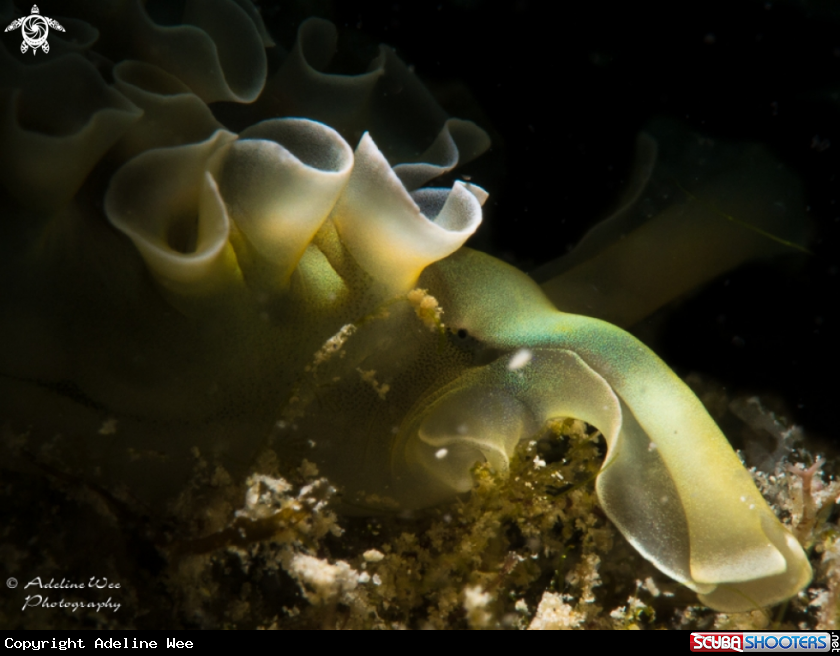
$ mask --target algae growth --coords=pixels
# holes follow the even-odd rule
[[[309,461],[292,468],[266,455],[243,487],[196,451],[192,482],[166,518],[146,518],[129,509],[131,503],[52,471],[40,479],[8,479],[2,489],[7,516],[0,555],[5,578],[19,572],[37,572],[42,579],[105,577],[122,586],[107,593],[122,606],[116,611],[31,608],[19,611],[27,590],[5,595],[0,624],[9,628],[98,628],[365,629],[679,629],[837,628],[840,592],[840,532],[835,504],[840,488],[823,458],[810,456],[800,429],[786,425],[754,398],[729,400],[719,388],[695,378],[690,381],[718,420],[739,431],[750,470],[766,499],[807,549],[816,575],[810,587],[781,607],[734,614],[717,613],[697,603],[695,595],[659,572],[622,538],[598,507],[593,484],[604,454],[603,440],[597,431],[576,420],[553,421],[542,435],[519,446],[506,479],[494,474],[486,464],[476,467],[474,492],[457,501],[428,511],[366,518],[339,515],[340,495]],[[92,593],[64,593],[65,598],[87,599]]]

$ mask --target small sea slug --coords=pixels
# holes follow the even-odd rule
[[[427,508],[471,491],[475,464],[485,462],[504,474],[515,447],[555,417],[580,418],[602,432],[608,451],[595,485],[602,508],[631,544],[661,570],[696,591],[708,606],[729,611],[775,604],[799,592],[811,578],[808,560],[793,535],[779,522],[717,426],[691,391],[655,354],[622,329],[679,292],[747,257],[779,247],[779,243],[720,215],[732,215],[791,241],[796,240],[796,183],[762,149],[703,141],[667,123],[641,138],[636,174],[618,210],[572,254],[543,271],[544,285],[499,260],[462,246],[479,227],[487,191],[467,180],[442,189],[429,183],[490,147],[487,135],[478,125],[446,116],[410,70],[385,46],[364,74],[349,76],[326,73],[336,41],[335,27],[315,18],[302,24],[293,50],[281,56],[253,6],[244,0],[187,0],[180,26],[162,26],[151,19],[140,0],[97,0],[69,5],[48,57],[21,59],[0,47],[0,164],[3,212],[0,240],[0,304],[0,422],[11,427],[2,437],[2,468],[42,467],[111,491],[145,508],[164,508],[184,487],[197,451],[243,482],[262,453],[313,461],[341,491],[344,506],[365,512]],[[682,275],[657,276],[663,252],[681,251]],[[711,268],[693,245],[708,232],[712,240]]]

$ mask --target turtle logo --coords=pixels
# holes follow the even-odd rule
[[[33,55],[37,52],[38,48],[42,48],[45,54],[49,52],[49,45],[47,41],[47,37],[50,27],[64,33],[65,30],[58,22],[53,19],[40,15],[37,5],[33,5],[30,15],[19,18],[13,21],[6,27],[5,32],[21,28],[23,40],[21,47],[21,52],[26,53],[31,46]]]

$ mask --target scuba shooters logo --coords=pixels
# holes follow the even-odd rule
[[[690,651],[695,652],[779,652],[783,653],[824,652],[834,651],[831,646],[838,644],[837,638],[828,632],[692,632],[690,636]]]
[[[691,651],[714,652],[720,651],[733,652],[742,652],[744,643],[743,634],[739,633],[691,633]]]

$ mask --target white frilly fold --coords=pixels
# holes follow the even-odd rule
[[[141,110],[107,84],[81,55],[72,53],[45,63],[22,65],[0,47],[0,176],[7,191],[22,204],[40,210],[52,210],[65,204],[74,196],[96,164],[142,114]]]
[[[0,183],[23,207],[52,211],[69,203],[98,162],[114,168],[145,151],[206,141],[220,128],[252,124],[264,116],[300,116],[329,125],[351,143],[355,143],[369,130],[409,193],[489,148],[487,133],[470,122],[447,118],[418,77],[385,45],[365,70],[353,76],[328,72],[337,42],[337,30],[330,22],[312,18],[301,24],[295,45],[268,83],[265,47],[273,45],[251,0],[187,0],[164,10],[175,14],[162,18],[142,0],[87,0],[72,7],[75,18],[61,18],[72,30],[72,40],[57,36],[50,60],[24,59],[25,65],[0,48]],[[107,60],[120,62],[112,68],[113,85],[107,84],[100,70]],[[9,1],[0,3],[0,12],[10,17],[15,13]],[[227,100],[215,116],[207,104]],[[157,24],[154,19],[171,20],[175,16],[179,25]],[[86,52],[94,46],[108,59]]]
[[[105,211],[112,225],[132,240],[155,278],[169,291],[188,296],[211,294],[235,281],[268,280],[276,291],[286,287],[304,252],[325,220],[332,220],[346,249],[357,263],[389,295],[410,291],[425,267],[459,249],[481,223],[481,206],[488,196],[482,188],[458,180],[451,189],[429,188],[409,191],[368,134],[363,136],[355,152],[333,128],[307,119],[271,119],[251,127],[238,136],[221,129],[200,143],[148,150],[124,165],[114,176],[105,198]],[[416,181],[437,170],[450,170],[459,160],[450,122],[445,126],[434,148],[447,151],[445,165],[413,164],[402,167],[406,175]],[[146,68],[142,72],[163,83],[158,72]]]
[[[105,211],[112,225],[132,240],[155,278],[165,287],[177,293],[197,293],[209,288],[217,279],[225,277],[224,256],[230,227],[228,214],[220,197],[216,183],[207,170],[208,159],[218,148],[234,140],[237,135],[221,130],[204,142],[180,147],[155,149],[141,154],[119,170],[113,177],[105,199]]]
[[[408,191],[418,189],[431,180],[451,171],[458,165],[471,160],[487,150],[490,146],[490,139],[486,132],[480,129],[472,122],[460,119],[449,118],[435,140],[422,155],[417,158],[418,162],[397,164],[392,168]]]
[[[455,166],[470,161],[489,148],[490,140],[486,133],[470,122],[449,118],[413,70],[403,62],[390,47],[382,45],[365,70],[353,75],[330,73],[329,68],[337,48],[338,32],[332,22],[311,17],[301,24],[295,44],[274,76],[267,82],[265,92],[256,104],[266,113],[309,117],[330,125],[352,142],[356,142],[365,131],[369,131],[390,162],[401,162],[393,168],[410,192]]]
[[[238,252],[258,266],[269,269],[277,287],[284,287],[310,242],[329,214],[350,177],[353,166],[353,151],[337,132],[323,124],[304,119],[267,120],[245,130],[239,140],[217,153],[211,166],[219,182],[219,188],[229,214],[248,244],[240,244]],[[251,253],[241,253],[246,247]]]
[[[180,80],[157,66],[136,60],[126,60],[113,68],[114,87],[142,111],[142,117],[129,128],[118,144],[116,156],[123,162],[144,151],[161,147],[201,142],[223,127],[214,117],[209,107]]]
[[[340,197],[332,217],[343,243],[363,269],[394,293],[409,291],[425,267],[453,253],[475,232],[481,221],[481,207],[487,196],[486,192],[478,186],[457,181],[451,189],[423,189],[410,194],[369,135],[365,133],[356,150],[353,172],[347,187]]]
[[[279,70],[267,83],[265,96],[269,105],[281,105],[286,113],[308,117],[329,124],[342,133],[366,122],[370,110],[369,99],[378,81],[384,73],[383,52],[371,61],[367,71],[356,75],[338,75],[325,72],[336,50],[338,39],[337,29],[331,22],[318,18],[309,18],[300,25],[295,43]]]
[[[265,47],[273,44],[255,7],[246,0],[186,0],[181,4],[172,2],[166,11],[176,11],[183,7],[183,14],[172,16],[176,25],[157,24],[149,14],[145,0],[86,0],[72,5],[74,16],[100,28],[102,33],[101,47],[118,59],[140,60],[160,67],[178,78],[206,103],[220,101],[251,102],[258,97],[264,86],[268,69]]]

